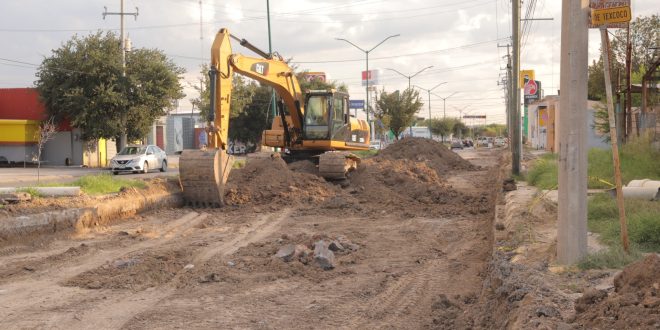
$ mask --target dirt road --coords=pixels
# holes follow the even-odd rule
[[[287,175],[287,182],[256,182],[248,166],[229,180],[236,184],[227,195],[231,205],[222,209],[171,209],[154,212],[96,232],[78,233],[70,238],[0,247],[0,329],[48,328],[53,329],[251,328],[264,329],[299,328],[442,328],[451,326],[452,314],[446,311],[453,305],[469,306],[480,294],[485,268],[492,250],[492,223],[497,182],[497,151],[463,151],[462,155],[478,167],[438,160],[435,154],[418,150],[411,161],[387,155],[369,162],[355,174],[351,186],[342,188],[305,173],[304,165]],[[348,247],[336,252],[335,269],[324,271],[309,260],[284,261],[274,256],[280,248],[288,244],[311,245],[320,239],[341,241]],[[258,190],[241,183],[252,182]]]

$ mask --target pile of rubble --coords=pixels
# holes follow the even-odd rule
[[[346,254],[358,250],[359,246],[350,241],[343,236],[338,236],[333,240],[320,239],[313,243],[313,247],[303,244],[289,244],[282,246],[274,256],[286,262],[297,261],[306,265],[313,264],[324,270],[330,270],[335,268],[335,253],[340,254]]]

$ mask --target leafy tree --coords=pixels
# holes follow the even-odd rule
[[[631,41],[632,46],[631,65],[633,72],[639,72],[641,67],[649,67],[653,62],[654,55],[658,52],[652,48],[658,47],[660,39],[660,16],[657,14],[649,16],[640,16],[630,23]],[[614,35],[611,41],[611,47],[614,59],[620,63],[625,63],[626,53],[626,39],[627,29],[616,29]]]
[[[454,132],[454,128],[458,122],[455,118],[451,118],[445,117],[447,118],[433,119],[427,120],[427,125],[430,129],[432,134],[436,135],[440,135],[443,141],[445,140],[445,136],[448,136]]]
[[[269,127],[272,120],[269,115],[270,104],[271,100],[271,89],[265,86],[255,86],[253,92],[253,96],[250,103],[245,106],[242,111],[235,116],[232,120],[229,127],[229,136],[230,140],[241,141],[246,143],[259,144],[262,136],[262,132]]]
[[[46,58],[38,68],[36,86],[49,114],[58,121],[66,118],[70,120],[73,126],[82,129],[82,139],[89,140],[126,136],[131,140],[139,139],[147,133],[156,118],[165,114],[167,109],[171,108],[175,101],[183,96],[179,77],[185,70],[177,66],[160,50],[144,49],[136,49],[127,55],[127,64],[126,77],[122,76],[121,50],[118,38],[113,32],[99,32],[83,37],[75,36],[53,52],[52,56]]]
[[[41,183],[40,182],[40,174],[41,156],[46,143],[54,138],[57,132],[57,127],[54,122],[54,118],[52,117],[48,119],[41,121],[35,133],[35,137],[37,141],[37,160],[38,164],[37,169],[37,184]]]
[[[468,128],[462,121],[458,120],[457,119],[453,128],[453,133],[461,137],[467,135],[469,129]]]
[[[258,84],[252,80],[235,73],[232,80],[232,90],[230,108],[230,118],[236,118],[251,102]],[[205,121],[208,117],[210,109],[210,79],[208,74],[209,70],[209,66],[205,64],[200,67],[201,84],[203,88],[199,85],[193,85],[193,88],[201,94],[195,98],[190,99],[190,102],[200,111],[200,115]]]
[[[594,119],[591,127],[595,129],[599,133],[602,135],[602,139],[605,143],[610,141],[610,134],[609,117],[607,108],[604,103],[599,103],[595,105]]]
[[[376,103],[376,108],[374,112],[375,117],[381,120],[384,125],[388,126],[397,140],[402,131],[413,123],[415,119],[415,115],[421,108],[423,104],[420,99],[418,91],[411,89],[407,89],[403,92],[397,91],[389,93],[382,91],[379,98]]]

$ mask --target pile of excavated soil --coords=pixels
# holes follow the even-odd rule
[[[423,215],[477,214],[488,212],[488,196],[474,196],[460,192],[445,182],[443,178],[449,170],[473,170],[477,168],[439,143],[425,139],[409,138],[389,146],[379,156],[363,159],[357,169],[347,175],[351,185],[343,188],[318,176],[318,171],[314,163],[307,161],[297,161],[288,165],[278,156],[250,158],[244,168],[232,170],[228,180],[225,192],[225,202],[229,205],[268,205],[302,203],[310,205],[310,210],[323,213],[339,209],[376,214],[392,212],[403,213],[410,216]]]
[[[426,163],[429,167],[434,169],[440,176],[449,170],[475,170],[479,168],[469,162],[447,148],[441,143],[429,139],[421,138],[406,138],[388,146],[375,158],[396,159],[394,160],[407,159],[414,161]]]
[[[651,254],[644,259],[628,266],[614,278],[615,292],[608,295],[606,291],[598,290],[590,290],[586,292],[576,301],[575,306],[577,314],[575,322],[586,329],[660,329],[660,257],[656,254]]]
[[[230,205],[253,204],[258,205],[282,202],[317,202],[335,194],[341,189],[328,183],[322,178],[313,174],[292,172],[288,167],[284,160],[274,153],[272,157],[264,158],[250,158],[244,168],[231,170],[225,190],[225,203]]]

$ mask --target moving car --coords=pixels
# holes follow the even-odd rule
[[[167,171],[167,157],[165,152],[156,145],[129,145],[124,148],[110,160],[111,171],[115,176],[120,172],[147,173],[151,169],[158,169],[162,172]]]

